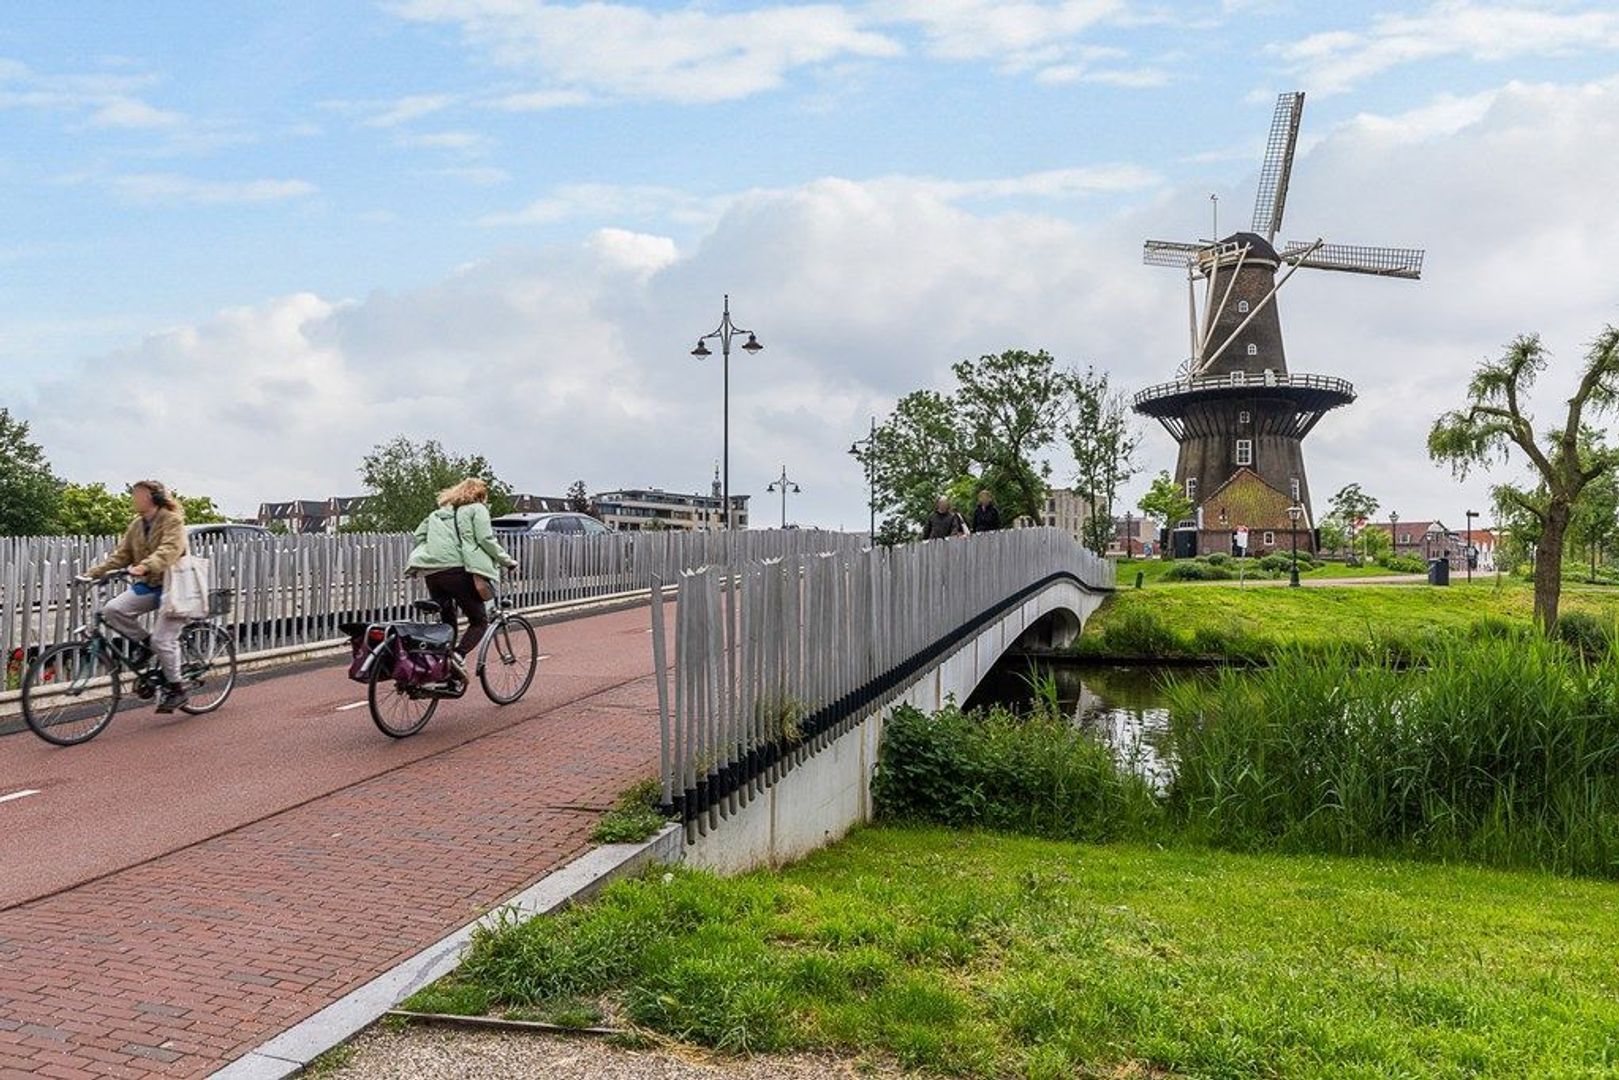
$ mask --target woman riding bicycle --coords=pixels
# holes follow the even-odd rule
[[[85,571],[84,578],[98,579],[113,571],[128,568],[133,587],[107,603],[102,612],[107,624],[124,636],[151,649],[160,663],[164,686],[156,711],[170,713],[187,701],[187,692],[181,681],[179,638],[187,619],[160,612],[164,572],[187,553],[183,511],[161,482],[143,479],[131,486],[131,499],[137,516],[132,520],[116,549],[97,565]],[[153,631],[148,635],[138,617],[159,610]]]
[[[485,601],[494,597],[493,584],[499,580],[500,568],[514,568],[518,563],[499,544],[492,529],[486,482],[471,476],[438,494],[438,508],[428,515],[415,530],[416,545],[409,558],[408,573],[423,574],[431,598],[439,604],[442,621],[455,627],[458,609],[465,612],[469,623],[457,646],[453,660],[460,680],[468,677],[462,660],[477,648],[489,624]]]

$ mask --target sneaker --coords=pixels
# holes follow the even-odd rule
[[[171,684],[165,684],[156,709],[157,713],[164,714],[173,712],[188,701],[189,693],[183,685]]]

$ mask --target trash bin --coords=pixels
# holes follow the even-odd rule
[[[1441,558],[1430,559],[1428,574],[1428,581],[1430,585],[1449,586],[1450,568],[1448,560]]]

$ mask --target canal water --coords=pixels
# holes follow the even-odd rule
[[[1120,763],[1152,782],[1160,791],[1168,786],[1172,773],[1168,736],[1169,717],[1163,690],[1165,678],[1212,678],[1212,669],[1181,666],[1142,665],[1114,666],[1035,661],[1026,657],[1008,657],[995,667],[965,704],[968,709],[1001,705],[1020,710],[1029,708],[1032,700],[1031,673],[1055,677],[1059,700],[1076,724],[1113,749]]]

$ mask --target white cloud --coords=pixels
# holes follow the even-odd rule
[[[541,111],[583,105],[590,102],[590,95],[578,90],[544,90],[504,95],[489,102],[490,106],[504,111],[519,112]]]
[[[643,483],[690,490],[705,486],[719,448],[718,369],[686,355],[695,337],[711,328],[727,290],[738,321],[758,331],[766,351],[732,362],[732,488],[757,494],[784,461],[803,487],[804,520],[853,526],[865,519],[859,470],[842,452],[870,415],[910,388],[944,383],[952,359],[1011,346],[1045,346],[1071,364],[1097,363],[1125,390],[1167,378],[1186,349],[1184,280],[1138,262],[1143,235],[1198,235],[1207,214],[1206,191],[1181,189],[1094,225],[975,201],[1074,192],[1072,178],[954,181],[885,178],[863,182],[835,179],[733,197],[692,244],[622,228],[538,251],[510,251],[414,289],[346,302],[291,296],[150,338],[40,389],[26,410],[60,470],[79,478],[112,480],[150,471],[248,510],[264,499],[354,492],[354,464],[373,443],[402,432],[489,454],[501,472],[526,489],[555,493],[579,475],[596,487]],[[1583,342],[1619,313],[1608,264],[1619,240],[1610,194],[1619,187],[1619,158],[1590,150],[1619,143],[1619,79],[1582,86],[1507,85],[1471,120],[1442,99],[1432,108],[1451,122],[1362,116],[1328,133],[1298,160],[1288,207],[1294,235],[1428,247],[1427,279],[1416,284],[1303,271],[1280,300],[1292,368],[1352,378],[1361,400],[1322,421],[1306,447],[1317,497],[1358,481],[1407,518],[1444,517],[1486,499],[1487,480],[1458,485],[1428,463],[1423,443],[1432,416],[1459,400],[1471,366],[1521,331],[1540,330],[1557,355],[1539,399],[1549,420]],[[77,406],[91,389],[131,403],[87,427]],[[1173,444],[1153,427],[1143,463],[1150,473],[1173,464]],[[649,202],[678,197],[652,188]]]
[[[90,116],[88,122],[91,127],[141,129],[178,127],[187,119],[181,113],[156,108],[140,100],[131,98],[116,98],[97,108]]]
[[[314,194],[318,189],[311,182],[295,179],[260,179],[241,181],[212,181],[171,173],[122,174],[106,181],[116,192],[130,201],[146,203],[172,202],[205,204],[256,203],[286,200]]]
[[[1123,0],[1059,0],[1050,3],[1031,0],[889,0],[877,4],[873,11],[875,20],[913,25],[922,32],[932,55],[951,60],[991,60],[1019,69],[1046,65],[1081,35],[1125,13]],[[1109,52],[1115,58],[1123,54],[1116,49]]]
[[[395,127],[446,109],[460,100],[455,96],[446,94],[425,94],[402,97],[392,102],[364,121],[365,126],[376,127]]]
[[[434,170],[435,175],[459,180],[477,186],[493,186],[506,183],[511,180],[511,174],[502,168],[491,166],[467,166],[446,168]]]
[[[459,130],[403,134],[396,137],[395,144],[402,147],[481,153],[493,147],[495,141],[489,136],[476,132]]]
[[[1607,5],[1578,11],[1562,4],[1480,3],[1475,0],[1439,0],[1418,14],[1377,14],[1365,29],[1321,32],[1271,49],[1313,92],[1320,94],[1340,92],[1398,66],[1450,56],[1493,63],[1528,56],[1557,56],[1619,49],[1619,11]]]
[[[862,27],[854,13],[834,3],[780,5],[735,12],[712,12],[695,7],[662,12],[618,3],[559,4],[533,0],[399,0],[392,10],[409,20],[457,25],[465,39],[501,67],[542,76],[551,84],[536,93],[600,94],[605,96],[701,103],[734,100],[779,87],[794,70],[848,58],[892,57],[900,54],[900,45],[881,33]],[[520,94],[511,107],[546,99]]]

